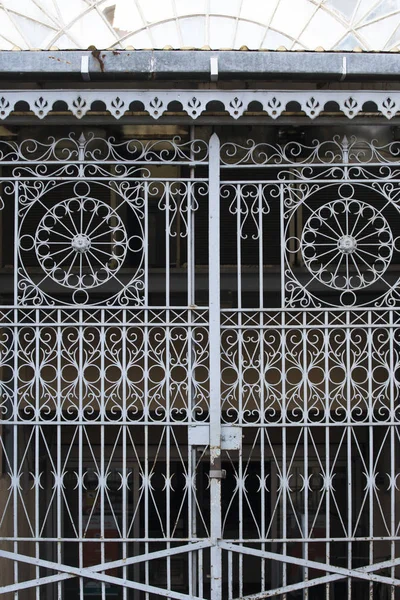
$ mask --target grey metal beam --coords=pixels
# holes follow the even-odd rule
[[[218,57],[218,81],[241,80],[286,80],[331,81],[395,81],[399,79],[400,65],[400,53],[306,52],[255,51],[149,50],[95,50],[67,51],[0,51],[0,79],[24,81],[85,81],[87,86],[92,82],[121,80],[128,81],[166,81],[181,80],[210,82],[210,57]],[[87,58],[84,68],[81,57]]]

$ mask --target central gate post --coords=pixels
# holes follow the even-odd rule
[[[221,460],[221,402],[220,397],[221,387],[220,336],[220,142],[218,137],[215,133],[210,137],[209,156],[209,287],[209,311],[210,385],[210,498],[211,557],[211,600],[222,600],[222,564],[221,549],[218,544],[222,534],[221,507],[221,479],[222,475]]]

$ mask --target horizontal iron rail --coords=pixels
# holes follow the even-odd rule
[[[306,537],[300,538],[296,537],[276,538],[238,538],[232,539],[224,538],[224,543],[239,544],[269,544],[286,542],[295,543],[303,542],[307,543],[336,542],[363,542],[374,541],[379,542],[396,541],[400,541],[400,536],[372,536],[336,537],[333,536],[329,537]],[[83,537],[67,538],[37,537],[0,537],[0,543],[13,541],[24,542],[37,542],[44,543],[64,541],[73,544],[81,542],[99,542],[99,538]],[[113,544],[123,542],[131,543],[136,542],[140,542],[152,544],[161,544],[187,542],[187,538],[152,538],[144,537],[132,537],[104,538],[101,542]],[[199,542],[192,542],[190,551],[194,551],[197,549],[191,547]],[[209,540],[204,541],[209,545]]]
[[[219,545],[222,549],[240,554],[246,554],[264,559],[268,559],[323,571],[327,571],[342,576],[339,578],[348,577],[352,577],[369,581],[373,581],[395,586],[400,586],[400,580],[384,576],[374,574],[374,570],[379,570],[384,568],[393,567],[400,565],[400,558],[386,561],[358,569],[350,569],[339,567],[333,565],[281,554],[267,551],[262,551],[255,549],[223,542],[219,542]],[[371,567],[370,572],[366,571],[367,567]]]
[[[129,312],[160,311],[183,311],[206,312],[209,307],[201,305],[186,306],[178,305],[165,306],[153,305],[128,306],[128,307],[86,304],[84,305],[59,305],[37,306],[10,304],[1,304],[0,311],[7,311],[18,310],[31,313],[44,311],[53,312],[57,311],[70,312],[74,313],[92,311],[118,312],[122,314],[125,310],[129,315]],[[398,307],[389,306],[385,307],[342,307],[330,307],[326,308],[322,307],[307,307],[307,313],[342,313],[342,315],[356,313],[370,313],[374,314],[385,313],[399,313]],[[275,314],[281,316],[283,313],[300,315],[304,313],[304,308],[273,307],[271,308],[221,308],[221,314],[228,314],[245,313],[252,314]],[[103,322],[99,320],[100,324],[108,325],[106,318]]]
[[[305,115],[299,115],[292,112],[284,113],[277,120],[265,114],[260,115],[255,111],[251,111],[234,120],[229,116],[213,111],[207,111],[206,115],[197,117],[195,127],[202,126],[230,125],[228,126],[258,125],[272,127],[281,127],[285,125],[308,127],[315,127],[316,123],[312,121]],[[392,117],[389,124],[384,116],[380,116],[375,112],[362,111],[359,116],[354,117],[351,122],[352,125],[368,127],[375,126],[388,126],[392,127],[400,124],[400,117],[396,116]],[[185,113],[168,111],[156,121],[158,125],[172,125],[193,126],[193,120]],[[104,111],[94,111],[80,119],[80,125],[84,126],[93,125],[115,125],[115,118],[111,115],[104,114]],[[349,119],[332,111],[323,111],[323,116],[319,116],[317,124],[326,127],[349,126]],[[46,125],[65,125],[76,126],[76,118],[72,114],[61,111],[56,111],[46,116]],[[138,115],[132,111],[119,119],[119,125],[154,125],[154,119],[148,115]],[[21,126],[26,125],[37,125],[37,116],[17,111],[7,118],[7,125]]]
[[[91,419],[86,421],[78,420],[36,420],[27,418],[24,420],[8,420],[4,419],[0,419],[0,424],[13,425],[48,426],[62,425],[65,426],[96,426],[103,425],[119,427],[124,426],[133,426],[169,427],[174,426],[186,427],[189,425],[210,425],[208,420],[193,420],[188,419],[180,421],[150,420],[100,420]],[[374,421],[365,419],[367,420],[363,421],[325,422],[313,421],[315,422],[293,421],[266,422],[262,423],[256,422],[251,423],[237,421],[231,422],[223,422],[222,425],[233,425],[242,427],[244,429],[259,429],[280,428],[284,427],[293,428],[317,428],[336,427],[347,428],[372,426],[381,427],[400,427],[400,419],[397,421],[390,420]],[[390,536],[381,539],[391,539]],[[325,417],[325,411],[321,411]],[[161,539],[165,542],[165,537]]]
[[[180,322],[174,323],[130,322],[126,323],[114,322],[85,322],[81,323],[71,322],[63,322],[59,323],[49,322],[42,322],[32,323],[26,322],[12,323],[0,321],[0,327],[5,328],[49,328],[53,327],[62,328],[89,328],[104,327],[125,329],[130,328],[144,328],[142,327],[167,329],[174,328],[206,328],[209,324],[204,322],[184,323]],[[320,330],[360,330],[358,329],[367,330],[383,329],[385,330],[400,329],[400,324],[390,324],[382,323],[365,325],[361,323],[357,323],[345,325],[318,325],[302,326],[294,323],[291,325],[273,325],[259,326],[248,324],[233,326],[221,326],[221,330],[226,331],[267,331]]]
[[[303,168],[311,168],[316,174],[332,169],[343,169],[346,174],[340,178],[340,182],[357,182],[366,184],[370,182],[386,180],[399,181],[399,177],[377,176],[372,174],[369,179],[352,177],[347,176],[354,170],[383,167],[397,169],[400,165],[400,160],[394,161],[366,162],[308,162],[283,160],[278,162],[255,163],[237,162],[227,163],[221,162],[219,167],[223,170],[250,170],[262,168],[280,170],[291,168],[294,175]],[[122,167],[137,166],[168,166],[208,167],[208,163],[204,161],[181,161],[167,160],[163,161],[149,160],[134,160],[116,159],[112,161],[102,160],[81,160],[76,159],[55,161],[43,159],[27,159],[23,157],[12,160],[2,159],[2,167],[8,166],[20,169],[34,165],[39,166],[44,165],[58,167],[89,167],[116,166]],[[120,173],[109,172],[111,173],[85,176],[85,180],[103,180],[109,177],[116,181],[132,179],[137,183],[171,182],[208,183],[207,177],[186,177],[180,175],[176,177],[158,177],[154,175],[137,175],[134,177]],[[309,177],[300,177],[294,180],[278,179],[248,179],[220,180],[220,186],[228,185],[262,184],[272,182],[292,185],[301,180],[309,183],[318,181],[333,185],[339,181],[339,177],[330,179]],[[67,177],[57,174],[32,172],[30,179],[37,175],[41,179],[64,180],[65,178],[82,180],[82,174],[71,174]],[[0,180],[24,181],[28,179],[27,175],[0,176]],[[239,147],[245,152],[256,151],[258,147]],[[315,148],[307,145],[305,149],[311,152]],[[271,150],[276,150],[276,146],[271,145]]]
[[[190,182],[199,183],[206,185],[208,181],[204,178],[188,180],[178,177],[167,179],[139,180],[134,175],[117,177],[111,174],[83,177],[78,175],[74,176],[42,175],[39,173],[25,176],[21,176],[17,178],[12,173],[8,176],[0,177],[0,182],[18,183],[31,182],[38,180],[42,181],[59,182],[91,182],[109,186],[114,182],[128,182],[141,183],[144,181],[155,184],[159,183],[170,182],[178,184]],[[231,181],[221,181],[221,187],[238,185],[242,186],[247,185],[272,185],[290,188],[300,183],[310,184],[308,183],[324,185],[327,188],[331,186],[347,183],[352,185],[356,184],[370,189],[370,183],[400,183],[400,178],[393,177],[369,179],[339,179],[307,178],[300,177],[286,180],[275,179]],[[13,165],[18,169],[23,168],[23,164],[19,163]],[[386,163],[382,163],[378,166],[391,166]],[[274,203],[278,204],[280,200],[274,199]],[[241,168],[241,165],[236,165],[237,169]],[[357,165],[361,168],[364,165]],[[396,168],[400,167],[397,163]]]

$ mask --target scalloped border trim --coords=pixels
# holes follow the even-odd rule
[[[169,105],[173,102],[177,102],[190,118],[195,119],[207,110],[207,105],[211,102],[219,102],[233,119],[237,119],[242,116],[252,102],[257,102],[262,110],[271,118],[276,119],[286,110],[289,103],[296,102],[301,110],[311,119],[318,117],[324,110],[327,102],[335,102],[339,109],[350,120],[360,113],[367,102],[373,102],[381,115],[391,120],[400,110],[400,91],[370,91],[314,90],[310,91],[298,90],[289,91],[261,90],[167,90],[101,90],[50,90],[0,91],[0,120],[6,119],[15,108],[17,102],[24,101],[29,105],[29,109],[40,119],[45,118],[53,109],[54,104],[61,101],[76,118],[80,119],[90,111],[94,102],[101,102],[114,118],[118,119],[128,112],[132,103],[139,102],[150,116],[156,120],[169,110]]]

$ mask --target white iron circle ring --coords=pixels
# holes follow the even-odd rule
[[[99,286],[115,276],[125,261],[128,245],[127,233],[123,223],[117,212],[104,202],[94,198],[82,197],[61,201],[48,210],[39,223],[35,237],[35,249],[38,262],[49,277],[60,285],[77,290],[84,290]]]
[[[325,204],[312,212],[304,226],[301,238],[301,250],[304,263],[313,278],[331,288],[344,291],[361,289],[371,285],[381,278],[391,262],[394,248],[394,240],[390,226],[380,210],[364,202],[353,199],[339,199]]]

